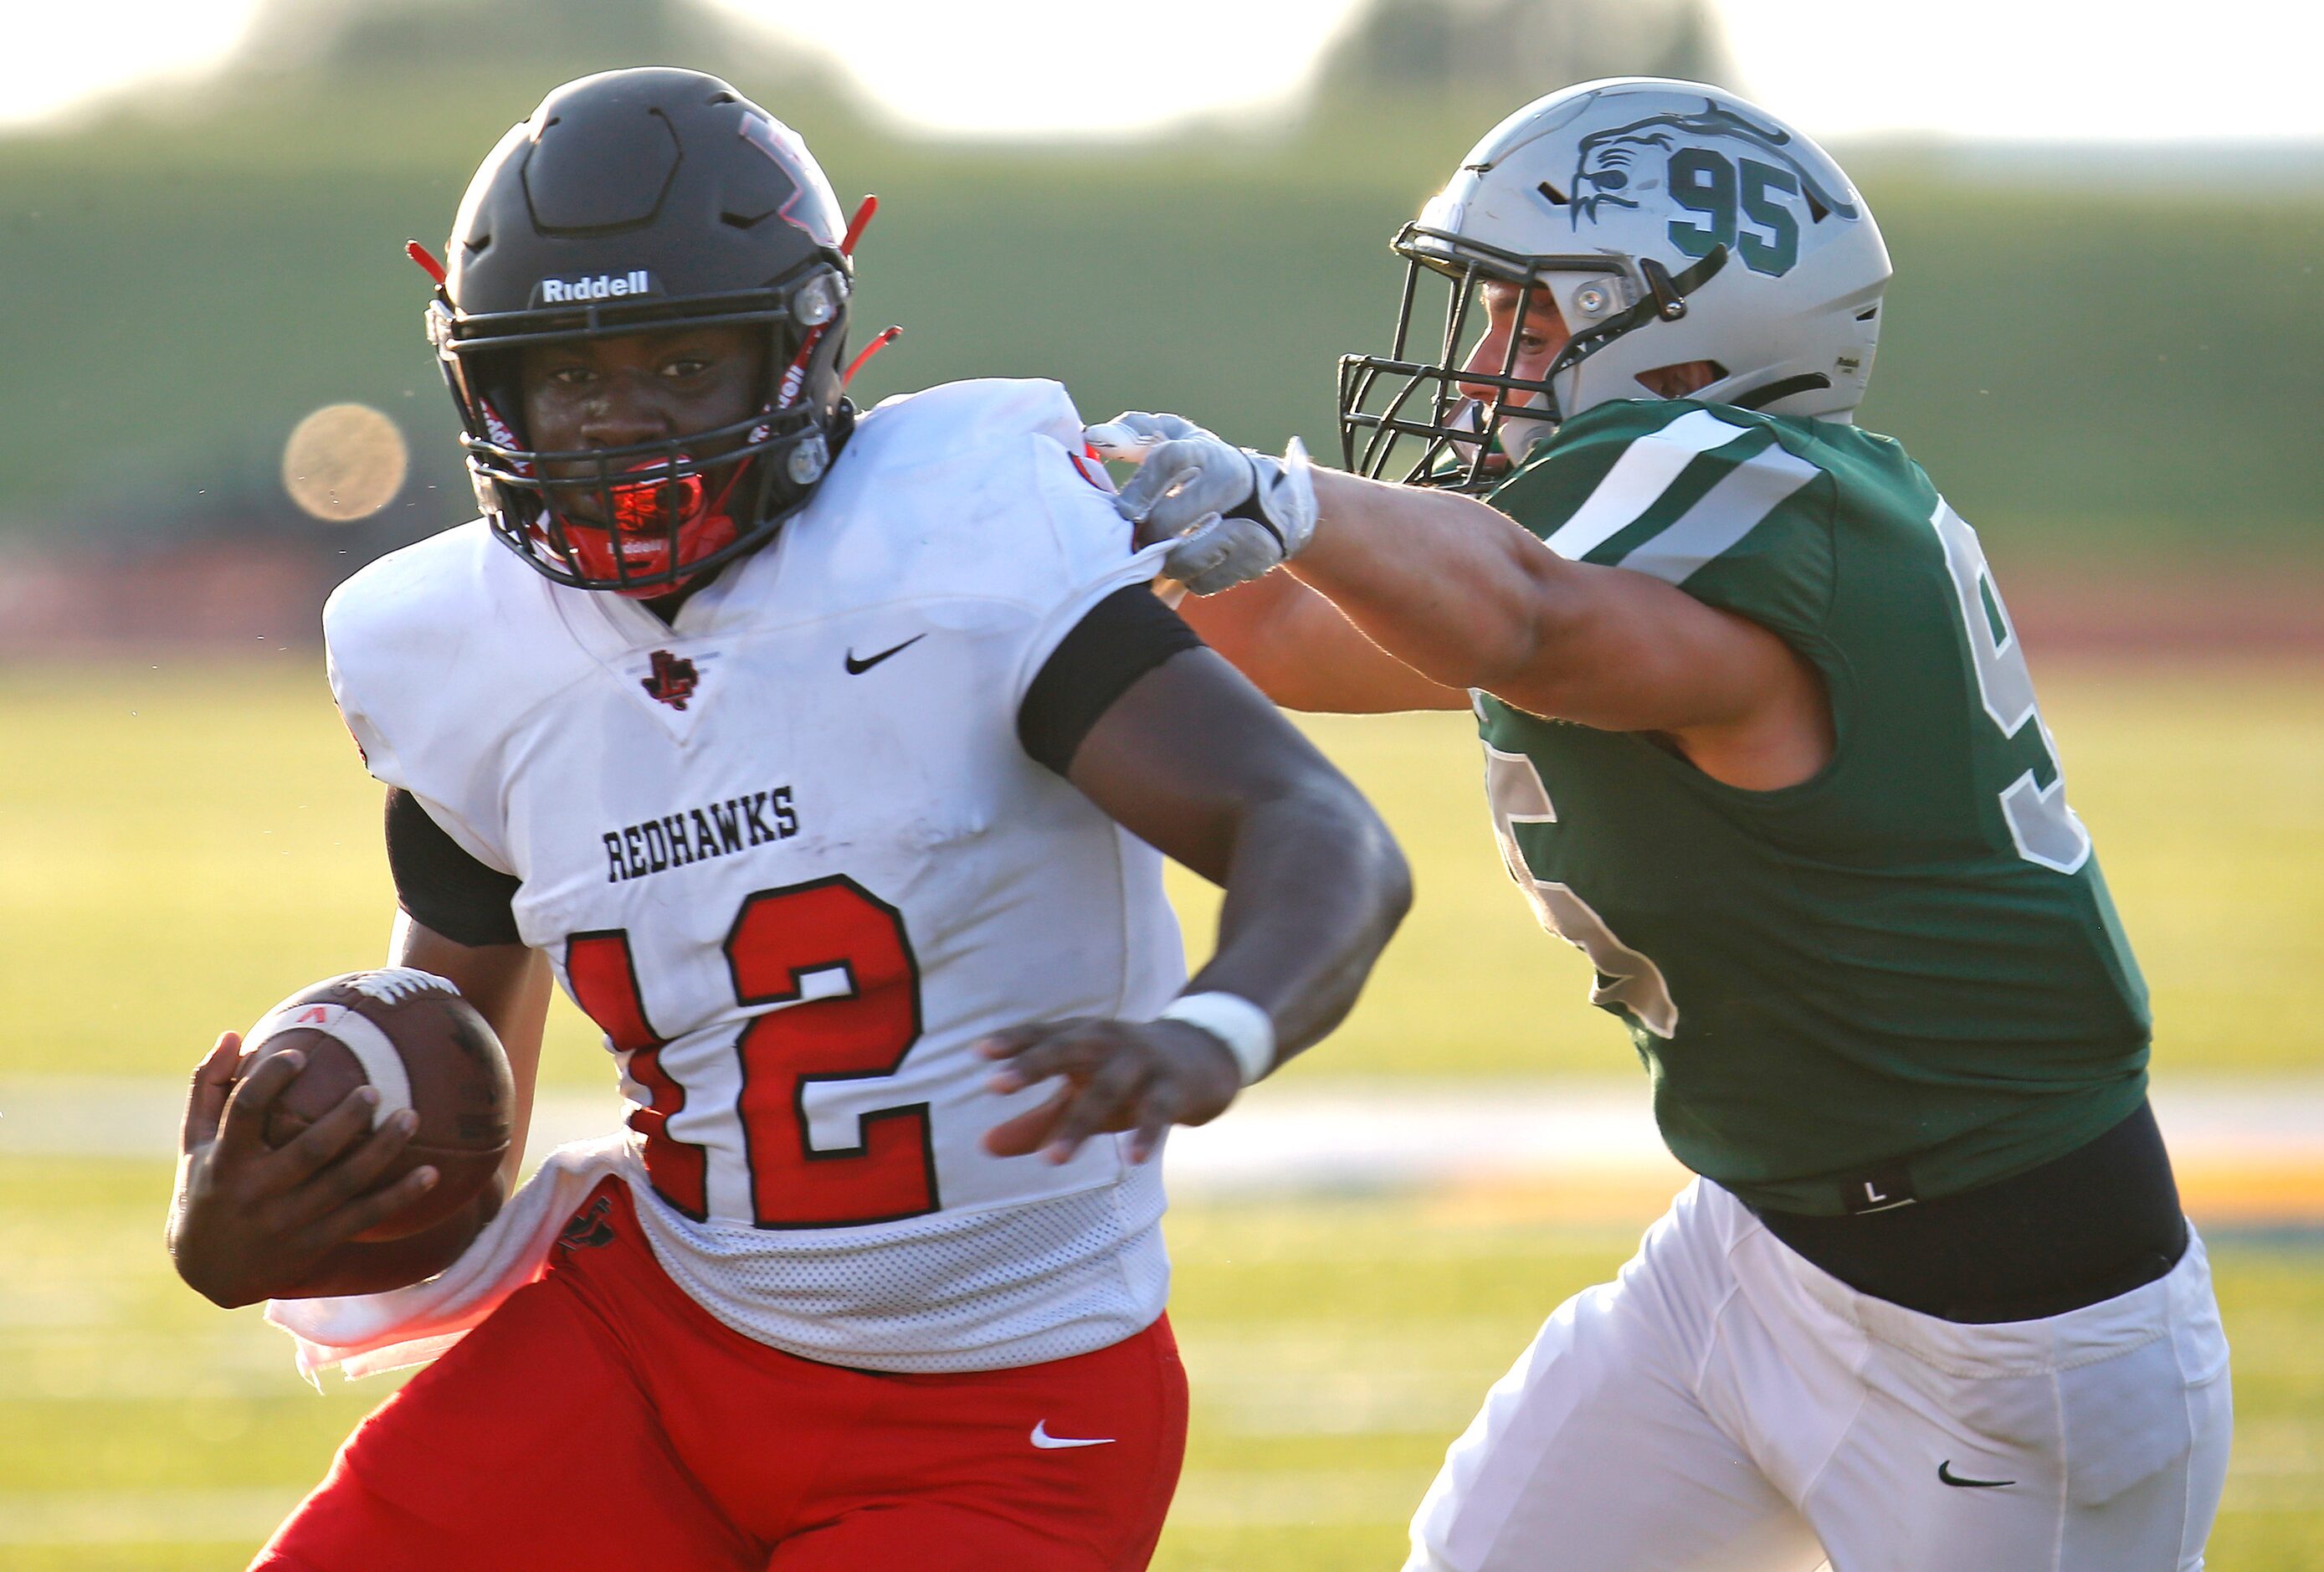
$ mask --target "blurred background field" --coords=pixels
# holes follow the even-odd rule
[[[0,1041],[0,1116],[43,1077],[80,1077],[86,1096],[171,1087],[217,1029],[244,1025],[292,985],[376,958],[392,900],[377,837],[378,798],[337,724],[309,655],[0,671],[0,956],[5,956],[8,1032]],[[1180,1279],[1173,1308],[1195,1389],[1189,1469],[1159,1567],[1309,1572],[1395,1565],[1404,1521],[1451,1438],[1549,1307],[1617,1267],[1654,1207],[1633,1186],[1577,1223],[1574,1197],[1540,1189],[1194,1195],[1170,1224]],[[0,1118],[0,1568],[200,1568],[239,1565],[386,1385],[300,1386],[284,1341],[249,1312],[217,1313],[176,1282],[159,1247],[171,1170],[158,1133],[150,1158],[78,1161],[22,1154],[42,1133]],[[2314,1090],[2323,1059],[2324,689],[2282,665],[2214,660],[2181,664],[2064,662],[2047,670],[2043,704],[2155,993],[2163,1092],[2233,1079]],[[1315,721],[1313,733],[1372,793],[1415,857],[1421,900],[1349,1025],[1266,1088],[1273,1094],[1471,1083],[1492,1096],[1520,1081],[1581,1088],[1614,1076],[1640,1101],[1646,1090],[1618,1029],[1584,1003],[1586,964],[1536,929],[1493,855],[1464,717]],[[2324,1572],[2324,1235],[2305,1222],[2200,1215],[2214,1252],[2236,1361],[2238,1447],[2210,1565],[2229,1572]],[[593,1031],[559,1000],[544,1079],[576,1094],[611,1078]],[[1188,880],[1176,890],[1197,947],[1215,902]]]
[[[380,789],[364,775],[309,652],[271,657],[70,668],[0,667],[0,955],[7,957],[8,1036],[0,1040],[0,1079],[42,1074],[177,1076],[220,1029],[241,1029],[303,980],[375,962],[394,906],[379,834]],[[2294,668],[2248,660],[2040,664],[2043,712],[2059,736],[2072,803],[2089,824],[2153,991],[2159,1076],[2324,1073],[2324,689]],[[1294,1079],[1636,1074],[1637,1064],[1618,1026],[1583,1004],[1590,976],[1583,958],[1540,934],[1499,865],[1486,816],[1473,727],[1462,715],[1312,718],[1304,723],[1379,803],[1417,866],[1420,899],[1358,1012],[1329,1043],[1286,1073]],[[568,1086],[603,1086],[609,1072],[592,1026],[559,1000],[544,1078]],[[1173,870],[1193,949],[1201,951],[1216,906],[1209,888]]]
[[[1337,355],[1385,345],[1398,278],[1385,240],[1500,111],[1563,81],[1634,69],[1702,74],[1751,91],[1719,29],[1747,0],[1347,0],[1311,79],[1268,110],[1099,140],[949,142],[901,126],[850,68],[680,0],[574,8],[547,0],[263,0],[244,45],[214,73],[0,134],[0,1569],[239,1566],[381,1387],[307,1392],[254,1313],[218,1314],[176,1283],[158,1245],[168,1153],[55,1155],[23,1122],[42,1090],[160,1106],[203,1046],[308,979],[374,961],[391,911],[376,796],[330,710],[313,641],[320,595],[371,556],[466,516],[448,406],[418,333],[426,282],[399,254],[407,236],[438,245],[475,159],[552,84],[586,69],[655,59],[720,69],[806,133],[845,199],[876,190],[884,206],[863,246],[859,338],[891,320],[908,331],[857,383],[864,400],[964,375],[1060,376],[1089,412],[1177,407],[1243,440],[1335,448],[1329,397]],[[2204,143],[2201,126],[2155,120],[2144,141],[2102,146],[1886,139],[1837,148],[1881,219],[1899,269],[1867,424],[1900,435],[1982,534],[2025,638],[2066,770],[2154,990],[2162,1089],[2196,1087],[2324,1106],[2324,316],[2313,309],[2324,230],[2324,145]],[[1405,1516],[1484,1389],[1557,1299],[1616,1266],[1653,1210],[1632,1196],[1584,1213],[1538,1189],[1193,1192],[1173,1217],[1177,1325],[1195,1382],[1193,1454],[1161,1566],[1255,1572],[1394,1566]],[[1314,722],[1314,735],[1374,795],[1415,857],[1421,902],[1347,1028],[1266,1090],[1281,1096],[1646,1091],[1618,1029],[1584,1004],[1585,964],[1534,929],[1497,862],[1463,717]],[[2238,1450],[2210,1565],[2223,1572],[2324,1567],[2324,1164],[2289,1203],[2207,1216],[2237,1365]],[[280,473],[290,429],[316,407],[349,400],[385,411],[411,448],[410,478],[380,513],[326,527],[291,504]],[[576,1097],[610,1082],[595,1035],[560,1003],[544,1076]],[[1175,889],[1199,950],[1215,900],[1185,880]],[[1078,17],[1094,73],[1131,47]]]
[[[1466,1208],[1418,1197],[1346,1197],[1298,1202],[1179,1207],[1170,1223],[1178,1271],[1172,1314],[1194,1385],[1188,1465],[1157,1566],[1163,1572],[1343,1572],[1399,1564],[1405,1519],[1476,1402],[1558,1299],[1613,1271],[1635,1239],[1619,1230],[1549,1229],[1522,1214]],[[0,1248],[14,1267],[0,1291],[0,1567],[14,1572],[203,1572],[238,1566],[319,1474],[341,1435],[386,1391],[385,1379],[316,1394],[296,1382],[282,1338],[247,1312],[218,1314],[154,1268],[156,1222],[169,1177],[164,1163],[33,1164],[0,1158]],[[2324,1308],[2324,1276],[2313,1256],[2233,1240],[2213,1248],[2214,1271],[2236,1349],[2236,1457],[2209,1564],[2233,1572],[2313,1572],[2323,1566],[2324,1365],[2312,1334]]]
[[[1384,242],[1501,109],[1574,75],[1660,68],[1732,76],[1714,37],[1655,34],[1705,14],[1692,0],[1382,0],[1359,6],[1305,95],[1271,116],[1104,143],[964,143],[901,134],[829,60],[776,46],[678,0],[586,11],[468,0],[271,0],[247,48],[217,75],[0,140],[0,343],[22,375],[0,380],[0,527],[15,569],[0,586],[1,649],[64,647],[136,617],[148,636],[177,627],[305,641],[312,587],[383,548],[466,516],[449,406],[418,329],[428,282],[401,254],[408,236],[440,250],[458,194],[481,153],[549,86],[585,69],[650,58],[715,64],[807,132],[845,202],[876,190],[884,205],[862,245],[858,338],[891,320],[907,331],[855,384],[862,400],[967,375],[1059,376],[1094,419],[1121,407],[1178,408],[1245,440],[1333,450],[1332,369],[1340,353],[1385,347],[1399,278]],[[1997,564],[2088,592],[2161,570],[2293,578],[2311,597],[2324,567],[2313,515],[2324,464],[2310,424],[2324,396],[2324,316],[2312,310],[2324,210],[2324,148],[2179,144],[2159,140],[2118,151],[1894,140],[1843,149],[1899,264],[1866,423],[1903,436],[1987,539]],[[338,531],[317,529],[282,494],[283,442],[302,414],[342,399],[374,404],[399,424],[414,455],[409,482],[380,515]],[[196,576],[208,559],[296,568],[275,595],[245,571],[238,608],[149,589]],[[118,569],[94,606],[74,592],[69,561],[102,550]],[[1544,14],[1578,18],[1536,39]]]

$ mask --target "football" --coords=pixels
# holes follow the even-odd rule
[[[513,1081],[504,1051],[489,1024],[447,980],[420,970],[399,967],[346,974],[315,984],[273,1007],[246,1034],[240,1067],[244,1075],[266,1056],[295,1049],[306,1057],[302,1068],[270,1109],[263,1134],[271,1146],[283,1146],[366,1083],[380,1093],[373,1115],[374,1127],[405,1107],[417,1113],[419,1123],[396,1161],[377,1183],[383,1187],[423,1163],[438,1169],[438,1181],[414,1204],[355,1238],[368,1243],[401,1239],[441,1223],[474,1201],[503,1162],[512,1137]]]

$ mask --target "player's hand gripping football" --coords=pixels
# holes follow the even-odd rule
[[[1136,526],[1138,545],[1175,539],[1162,570],[1197,595],[1212,595],[1261,576],[1303,549],[1314,533],[1317,513],[1307,453],[1296,437],[1280,458],[1233,446],[1178,415],[1126,411],[1107,422],[1084,428],[1084,439],[1102,458],[1135,463],[1140,468],[1115,499],[1118,509]]]
[[[1063,1085],[1043,1104],[991,1128],[984,1138],[985,1149],[998,1156],[1020,1156],[1040,1151],[1055,1163],[1067,1161],[1092,1135],[1131,1132],[1130,1161],[1146,1161],[1170,1124],[1204,1124],[1224,1111],[1243,1084],[1231,1052],[1213,1034],[1177,1020],[1142,1022],[1083,1018],[1018,1027],[993,1034],[979,1044],[979,1052],[1003,1064],[989,1085],[1004,1095],[1056,1077]]]
[[[372,1130],[376,1091],[362,1087],[280,1149],[269,1147],[263,1133],[269,1107],[290,1084],[305,1060],[295,1050],[271,1055],[237,1080],[241,1038],[225,1032],[195,1072],[182,1127],[180,1164],[168,1225],[168,1245],[181,1277],[215,1303],[229,1308],[295,1293],[337,1247],[405,1207],[436,1182],[436,1170],[423,1165],[383,1189],[373,1187],[402,1150],[417,1120],[407,1109]]]

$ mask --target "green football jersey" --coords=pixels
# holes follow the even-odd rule
[[[1834,709],[1838,749],[1826,769],[1801,785],[1757,793],[1711,781],[1658,738],[1540,718],[1481,694],[1477,700],[1491,805],[1508,866],[1546,928],[1586,952],[1598,975],[1591,999],[1623,1019],[1653,1077],[1659,1129],[1680,1161],[1753,1204],[1812,1215],[1868,1210],[1973,1188],[2060,1157],[2127,1116],[2144,1097],[2150,1022],[2144,983],[2065,786],[2024,659],[1976,536],[1894,440],[1840,425],[1679,401],[1603,404],[1566,423],[1490,500],[1564,557],[1647,573],[1775,632],[1821,670]]]

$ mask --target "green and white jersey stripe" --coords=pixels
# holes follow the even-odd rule
[[[1546,539],[1551,548],[1570,558],[1583,559],[1610,545],[1609,562],[1682,585],[1704,565],[1726,552],[1819,473],[1813,465],[1787,452],[1766,431],[1731,423],[1706,409],[1694,409],[1663,429],[1633,440],[1573,517]],[[1677,489],[1677,481],[1707,455],[1724,470],[1713,485],[1674,516],[1661,504]]]
[[[1733,547],[1781,504],[1819,474],[1814,467],[1772,445],[1737,463],[1708,493],[1675,522],[1621,556],[1618,565],[1682,585],[1702,568]]]
[[[1725,421],[1709,409],[1692,409],[1660,429],[1645,432],[1625,445],[1615,462],[1565,522],[1545,537],[1546,544],[1564,557],[1579,560],[1644,519],[1698,457],[1754,434],[1749,428]]]
[[[1833,703],[1839,751],[1819,777],[1777,792],[1748,793],[1710,781],[1660,739],[1600,732],[1477,699],[1496,820],[1510,870],[1545,924],[1591,957],[1594,1001],[1622,1018],[1655,1077],[1658,1119],[1677,1156],[1754,1204],[1804,1212],[1840,1211],[1867,1175],[1927,1197],[1991,1182],[2068,1151],[2132,1111],[2144,1093],[2148,1023],[2144,987],[2083,828],[2068,806],[2056,750],[1978,541],[1895,442],[1847,427],[1677,401],[1605,404],[1568,423],[1492,500],[1567,558],[1646,573],[1776,632],[1819,668]]]

